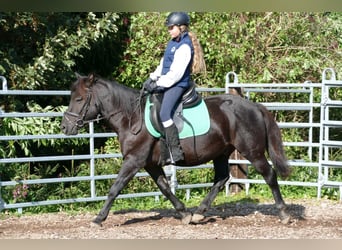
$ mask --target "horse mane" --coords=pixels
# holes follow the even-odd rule
[[[106,96],[109,92],[112,96],[111,100],[113,101],[113,105],[123,112],[127,115],[130,116],[136,111],[139,100],[139,90],[132,88],[126,86],[121,84],[114,80],[110,81],[100,77],[96,77],[95,82],[96,85],[100,85],[104,86],[107,91]]]

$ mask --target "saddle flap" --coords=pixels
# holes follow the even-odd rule
[[[149,102],[153,105],[150,105],[150,113],[149,117],[151,122],[153,126],[159,133],[163,134],[163,129],[161,121],[159,114],[163,95],[162,93],[155,93],[149,96]]]
[[[210,128],[210,119],[207,107],[205,103],[202,98],[197,105],[193,107],[184,109],[179,109],[175,112],[175,116],[177,113],[177,118],[174,117],[175,124],[179,131],[179,138],[182,139],[195,136],[202,135],[208,132]],[[153,98],[151,96],[147,98],[145,109],[145,113],[144,117],[146,127],[149,133],[154,137],[158,138],[162,135],[161,132],[163,129],[159,116],[158,108],[157,106],[161,103],[152,103]],[[181,129],[180,131],[179,126]]]

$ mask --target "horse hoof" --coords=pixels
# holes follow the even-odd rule
[[[202,221],[203,219],[204,221],[205,216],[204,216],[201,214],[194,214],[192,217],[192,218],[191,222],[194,223],[198,223]]]
[[[281,223],[285,225],[288,224],[289,224],[290,220],[290,216],[285,217],[287,218],[281,218]]]
[[[192,214],[188,212],[184,213],[181,213],[182,217],[181,222],[182,220],[182,224],[187,225],[185,224],[190,224],[190,223],[192,220]]]
[[[280,214],[280,219],[281,223],[285,225],[285,224],[289,224],[291,217],[289,214],[284,211],[281,211]]]
[[[92,220],[92,225],[96,225],[100,227],[102,227],[102,223],[99,219],[95,218],[97,219]]]

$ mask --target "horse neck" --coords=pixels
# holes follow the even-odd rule
[[[101,114],[105,117],[114,128],[124,127],[129,126],[130,120],[134,118],[137,109],[139,94],[137,90],[122,85],[115,82],[99,81],[99,86],[101,86],[97,88],[97,97],[99,104]]]

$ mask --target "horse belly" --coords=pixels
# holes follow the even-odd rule
[[[185,156],[186,165],[195,165],[202,164],[214,159],[219,156],[228,151],[230,144],[225,141],[222,136],[218,136],[218,134],[211,132],[212,128],[208,134],[200,136],[185,139],[181,141],[181,145],[183,149]]]

